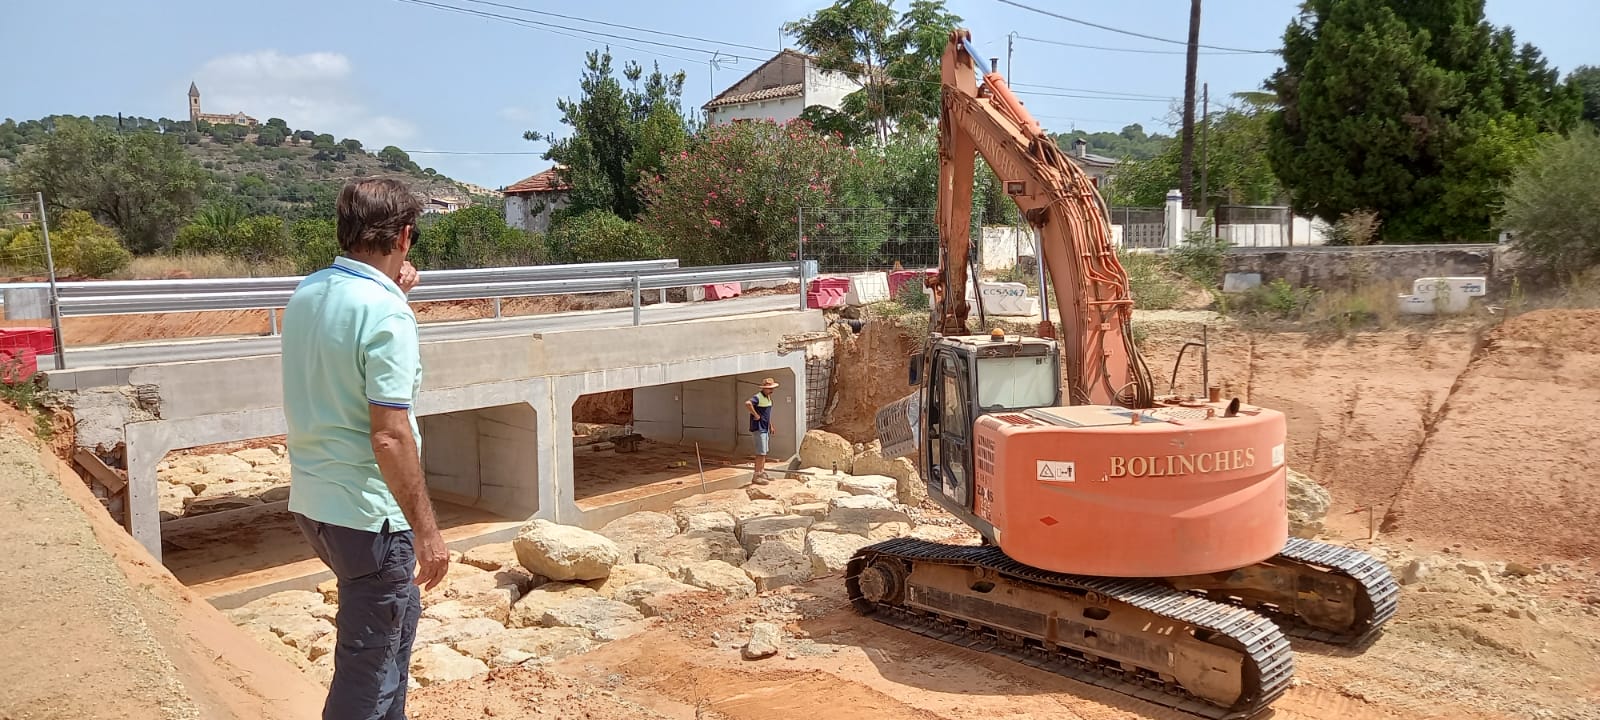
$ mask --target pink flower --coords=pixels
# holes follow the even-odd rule
[[[713,218],[709,221],[712,226],[720,228],[722,224],[718,219]]]

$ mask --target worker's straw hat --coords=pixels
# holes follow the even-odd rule
[[[764,379],[761,385],[761,389],[774,389],[779,387],[779,383],[774,379],[769,377]]]

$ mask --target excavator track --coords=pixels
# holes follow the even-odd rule
[[[1288,640],[1274,622],[1246,608],[1225,604],[1146,580],[1078,576],[1046,571],[1013,561],[995,546],[954,546],[901,537],[862,548],[852,558],[846,570],[846,591],[857,611],[883,623],[963,647],[1006,657],[1027,665],[1164,706],[1215,720],[1248,718],[1264,710],[1289,687],[1294,660]]]
[[[1252,609],[1274,620],[1285,633],[1293,637],[1340,645],[1354,645],[1373,637],[1398,609],[1399,587],[1388,567],[1381,560],[1360,550],[1292,537],[1279,554],[1260,563],[1229,573],[1166,579],[1173,586],[1217,601]]]

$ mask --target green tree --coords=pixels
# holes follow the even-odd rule
[[[89,213],[78,210],[69,210],[52,214],[50,225],[51,256],[58,274],[103,278],[123,269],[131,263],[132,255],[121,243],[113,230],[95,221]],[[42,272],[46,267],[41,231],[37,225],[29,225],[6,233],[0,233],[0,264],[26,272]]]
[[[1421,3],[1386,0],[1307,0],[1285,34],[1284,65],[1266,84],[1282,106],[1272,117],[1269,158],[1297,210],[1332,222],[1349,212],[1369,209],[1379,213],[1388,240],[1431,242],[1487,238],[1502,186],[1539,134],[1566,131],[1577,118],[1581,101],[1572,87],[1561,84],[1532,45],[1517,46],[1510,29],[1495,29],[1484,20],[1483,0],[1443,0]]]
[[[595,209],[605,209],[625,219],[633,219],[643,207],[638,193],[639,171],[656,166],[659,156],[649,154],[666,148],[683,125],[679,117],[677,130],[673,130],[667,112],[678,118],[685,73],[663,75],[658,66],[647,78],[640,65],[630,62],[622,70],[631,87],[625,90],[614,75],[610,50],[587,53],[585,70],[580,79],[581,96],[578,100],[562,99],[556,104],[562,115],[561,123],[571,128],[571,135],[558,139],[548,132],[528,131],[523,136],[530,141],[549,141],[550,145],[543,157],[556,162],[561,179],[571,187],[569,205],[560,212],[571,216]],[[642,151],[646,157],[636,162],[634,157]]]
[[[1575,87],[1577,92],[1581,95],[1583,108],[1582,113],[1583,118],[1600,128],[1600,66],[1583,65],[1576,68],[1568,77],[1568,83]]]
[[[694,265],[706,265],[787,260],[793,256],[797,207],[860,207],[866,200],[861,159],[835,137],[816,134],[801,120],[781,125],[766,120],[706,127],[690,150],[668,159],[660,178],[647,180],[644,189],[649,209],[642,217],[643,225],[661,237],[668,254]],[[858,257],[871,256],[883,239],[858,237],[854,246],[821,248],[819,252],[840,253]]]
[[[322,218],[306,218],[293,222],[289,227],[290,256],[294,258],[297,272],[308,274],[330,265],[340,252],[336,232],[336,224],[333,220]]]
[[[419,166],[401,149],[396,146],[391,145],[383,148],[377,155],[385,167],[392,170],[410,172],[420,172]]]
[[[290,256],[290,249],[283,219],[275,216],[258,215],[250,217],[240,222],[226,247],[228,254],[245,260],[252,263],[258,263]]]
[[[258,129],[256,143],[259,146],[274,147],[281,145],[284,141],[285,135],[281,129],[271,126],[264,126]]]
[[[1228,107],[1196,122],[1196,134],[1206,145],[1205,157],[1206,203],[1208,207],[1218,204],[1267,205],[1281,202],[1284,194],[1268,157],[1271,113],[1246,104],[1240,107]],[[1162,205],[1168,192],[1179,187],[1179,156],[1181,145],[1167,136],[1159,152],[1149,159],[1124,161],[1118,165],[1109,185],[1101,189],[1109,204],[1116,206],[1154,207]],[[1197,152],[1196,193],[1200,187],[1198,167],[1201,153]]]
[[[1506,194],[1503,224],[1513,235],[1515,246],[1530,259],[1549,270],[1561,273],[1579,272],[1600,264],[1600,132],[1592,127],[1578,127],[1566,138],[1554,137],[1545,139],[1529,159],[1518,168]]]
[[[506,224],[501,213],[487,206],[473,206],[440,216],[434,221],[423,225],[421,242],[412,250],[413,262],[421,269],[458,269],[495,266],[507,260],[518,261],[526,260],[530,241],[525,233]]]
[[[815,56],[819,67],[859,77],[864,87],[843,99],[839,113],[849,119],[836,119],[822,110],[808,120],[821,121],[826,129],[839,132],[854,140],[863,126],[870,126],[879,142],[887,144],[892,128],[925,129],[937,123],[940,105],[941,79],[940,59],[952,32],[962,19],[946,10],[943,0],[913,0],[907,12],[897,17],[891,0],[839,0],[803,19],[785,24],[783,31],[796,39],[798,47]]]
[[[550,259],[558,263],[614,262],[620,261],[658,259],[664,256],[663,244],[660,238],[644,226],[623,219],[606,210],[591,210],[580,214],[566,217],[553,227],[546,242]]]
[[[209,174],[185,154],[173,137],[149,131],[119,133],[79,121],[64,121],[20,161],[13,183],[16,190],[43,191],[51,207],[84,210],[114,228],[135,252],[151,252],[165,246],[198,205],[209,182]]]

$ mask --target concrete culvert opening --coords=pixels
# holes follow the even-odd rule
[[[740,486],[750,480],[755,447],[743,402],[757,393],[762,380],[771,377],[781,385],[773,392],[771,417],[774,427],[767,455],[770,475],[778,476],[785,460],[797,452],[793,429],[782,427],[793,422],[796,399],[794,373],[787,369],[776,369],[583,395],[573,406],[573,452],[574,498],[587,526],[640,510],[663,509],[676,500],[694,494]]]
[[[224,608],[281,589],[308,589],[326,569],[305,542],[288,508],[291,473],[282,437],[171,451],[157,470],[164,564],[179,580]],[[447,542],[458,547],[508,539],[519,525],[538,511],[536,412],[525,403],[419,417],[423,439],[423,466],[437,519]]]

